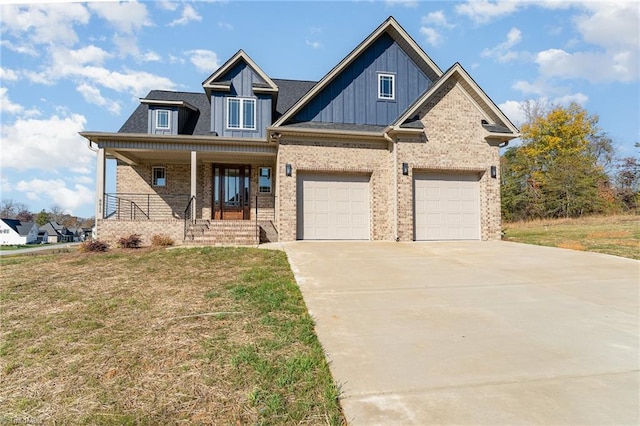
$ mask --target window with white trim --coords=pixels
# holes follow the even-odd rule
[[[231,129],[248,130],[256,130],[256,122],[255,118],[256,114],[256,100],[249,98],[227,98],[227,128]]]
[[[166,171],[165,167],[153,167],[152,174],[152,183],[154,187],[165,187],[166,185]]]
[[[259,167],[259,193],[271,193],[272,189],[272,177],[271,173],[272,171],[271,167]]]
[[[170,127],[170,111],[168,110],[156,110],[156,128],[159,129],[169,129]]]
[[[389,100],[395,100],[395,75],[391,74],[379,73],[378,76],[378,99]]]

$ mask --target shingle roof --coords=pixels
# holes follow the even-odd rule
[[[205,93],[179,92],[153,90],[144,98],[151,100],[176,101],[185,101],[197,108],[199,111],[190,113],[190,117],[184,128],[183,133],[197,135],[210,135],[210,104]],[[119,133],[148,133],[148,105],[142,104],[141,103],[120,129]]]
[[[211,105],[206,93],[180,92],[153,90],[143,99],[166,101],[185,101],[197,108],[198,112],[191,112],[188,121],[181,133],[195,135],[211,135]],[[278,90],[274,121],[294,104],[315,85],[315,82],[309,81],[278,79],[273,79],[274,83],[278,86]],[[148,116],[149,106],[141,103],[117,132],[122,133],[148,133]]]
[[[26,236],[33,227],[34,223],[32,222],[22,222],[18,220],[14,219],[0,219],[3,221],[13,230],[21,236]]]
[[[283,128],[298,128],[315,129],[334,130],[349,131],[372,132],[381,133],[385,130],[386,126],[362,124],[339,123],[321,122],[300,122],[298,123],[294,123],[281,126]]]
[[[483,128],[492,133],[507,133],[505,134],[513,133],[507,127],[499,125],[493,124],[483,124]]]
[[[274,83],[278,86],[279,90],[276,105],[276,116],[272,118],[274,122],[289,109],[317,83],[313,81],[292,80],[282,79],[273,79]]]

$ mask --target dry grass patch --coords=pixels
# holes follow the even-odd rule
[[[29,421],[57,424],[342,424],[343,420],[337,400],[338,391],[331,378],[323,352],[314,333],[313,325],[283,253],[265,250],[222,248],[167,250],[117,250],[107,253],[79,253],[3,258],[0,280],[0,302],[2,306],[0,402],[3,408],[0,421]]]
[[[618,215],[616,216],[597,216],[573,219],[539,220],[526,222],[504,223],[505,240],[534,244],[605,253],[640,260],[640,217],[633,215]]]

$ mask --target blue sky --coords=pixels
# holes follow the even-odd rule
[[[640,4],[636,1],[597,2],[585,1],[511,1],[425,2],[396,0],[392,1],[312,2],[255,2],[237,1],[44,3],[39,5],[22,2],[0,6],[1,33],[0,58],[0,112],[1,136],[0,169],[1,198],[26,203],[34,212],[57,205],[72,214],[90,218],[94,213],[95,156],[78,131],[117,131],[148,91],[153,89],[202,91],[201,82],[241,48],[272,78],[319,80],[391,14],[444,71],[458,61],[516,124],[522,123],[521,101],[541,99],[564,106],[573,100],[600,117],[600,127],[613,138],[619,156],[638,155],[632,144],[640,140],[640,38]],[[109,165],[109,183],[113,191],[113,165]]]

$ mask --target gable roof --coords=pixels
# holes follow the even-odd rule
[[[0,219],[8,226],[14,231],[21,236],[27,236],[35,224],[32,222],[22,222],[16,219]]]
[[[222,79],[228,71],[242,61],[246,63],[263,81],[263,83],[253,84],[253,91],[264,92],[278,92],[278,87],[264,71],[241,49],[216,71],[203,81],[202,85],[208,96],[212,90],[230,90],[230,82]]]
[[[469,95],[492,123],[483,123],[483,127],[493,135],[497,137],[510,139],[519,137],[519,130],[477,84],[460,64],[456,62],[453,66],[448,69],[422,96],[399,117],[393,125],[397,127],[406,127],[408,123],[412,122],[417,114],[448,81],[455,79]]]
[[[273,127],[281,126],[289,120],[335,79],[344,70],[352,63],[380,37],[384,34],[388,34],[400,46],[425,74],[431,80],[437,80],[443,74],[440,69],[399,24],[394,18],[390,16],[358,46],[327,74],[307,93],[281,117],[274,123]]]

